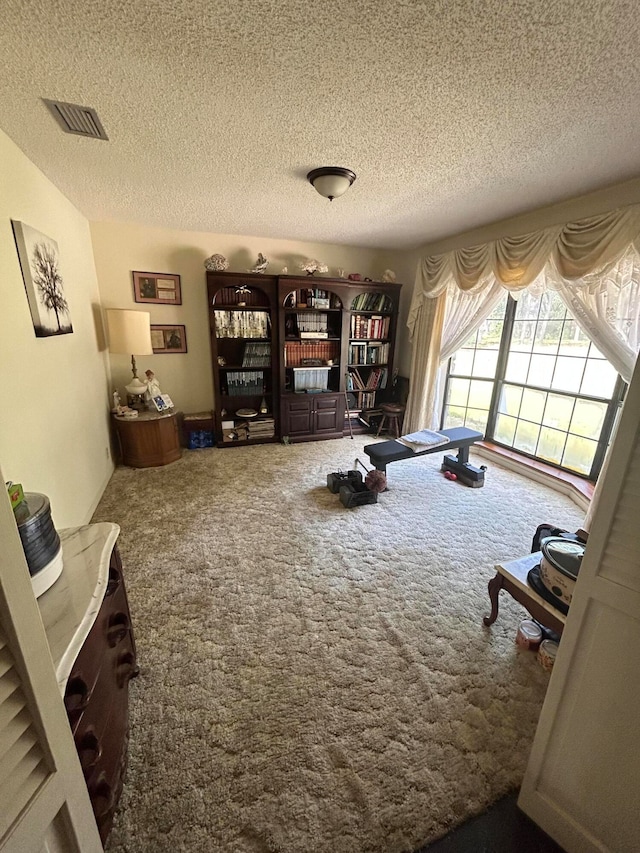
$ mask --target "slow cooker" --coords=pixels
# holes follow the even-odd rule
[[[584,544],[559,537],[548,537],[541,540],[541,550],[542,554],[539,571],[540,580],[546,589],[557,599],[567,607],[571,604],[572,596],[576,581],[580,568],[585,549]]]

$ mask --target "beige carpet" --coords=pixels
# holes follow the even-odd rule
[[[391,853],[414,850],[474,814],[520,783],[548,679],[533,655],[513,644],[522,609],[503,592],[499,621],[489,630],[480,621],[488,609],[487,585],[494,562],[527,553],[536,524],[545,521],[575,529],[584,515],[568,498],[491,464],[484,489],[474,490],[446,480],[439,471],[440,453],[389,466],[389,491],[374,505],[347,511],[325,486],[327,472],[351,467],[370,437],[297,445],[187,451],[181,460],[160,470],[117,469],[94,517],[122,525],[120,541],[142,672],[131,686],[131,735],[128,779],[108,849],[114,853],[161,853],[165,851],[232,851],[236,853]]]

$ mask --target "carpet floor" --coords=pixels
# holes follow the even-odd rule
[[[548,680],[535,655],[514,645],[517,624],[526,612],[504,592],[498,621],[488,630],[481,619],[489,610],[487,587],[495,563],[528,553],[535,527],[543,521],[575,530],[584,514],[569,498],[492,464],[483,489],[468,489],[441,476],[439,454],[393,464],[389,469],[389,487],[376,504],[348,510],[326,489],[326,474],[352,466],[371,436],[325,442],[187,451],[177,463],[158,469],[117,468],[93,519],[116,521],[141,665],[141,676],[131,683],[129,769],[121,804],[108,846],[110,853],[162,853],[168,851],[255,853],[398,853],[415,850],[482,810],[520,784]]]

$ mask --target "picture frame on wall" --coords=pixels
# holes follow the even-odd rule
[[[183,325],[163,325],[151,324],[151,337],[153,354],[187,353],[186,327]]]
[[[148,303],[178,305],[182,304],[180,275],[175,274],[132,271],[135,303]]]
[[[13,232],[34,330],[36,337],[44,337],[69,334],[73,333],[68,301],[65,295],[58,244],[54,239],[21,221],[11,220]]]

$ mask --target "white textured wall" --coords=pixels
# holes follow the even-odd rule
[[[0,380],[2,416],[0,420],[0,460],[5,478],[22,483],[26,491],[42,492],[49,497],[56,527],[74,526],[88,521],[112,472],[108,419],[108,363],[101,349],[101,329],[96,326],[98,291],[88,222],[57,188],[30,162],[5,134],[0,131]],[[59,248],[61,270],[74,333],[43,338],[35,337],[10,220],[21,220],[56,240]]]
[[[335,275],[338,267],[378,280],[398,254],[344,246],[155,228],[130,223],[94,222],[90,224],[101,300],[104,308],[125,308],[150,311],[152,324],[182,324],[186,326],[188,354],[163,354],[137,358],[140,376],[149,368],[155,372],[164,393],[169,393],[177,407],[186,412],[194,412],[212,408],[213,393],[204,259],[214,253],[221,253],[229,259],[231,271],[245,271],[255,263],[259,251],[269,259],[268,273],[279,273],[285,265],[291,274],[298,273],[297,263],[306,258],[315,258],[329,265],[329,275]],[[182,306],[134,303],[132,276],[133,270],[181,274]],[[113,381],[122,394],[131,374],[128,356],[110,355]],[[313,280],[319,283],[323,279],[320,275]]]

